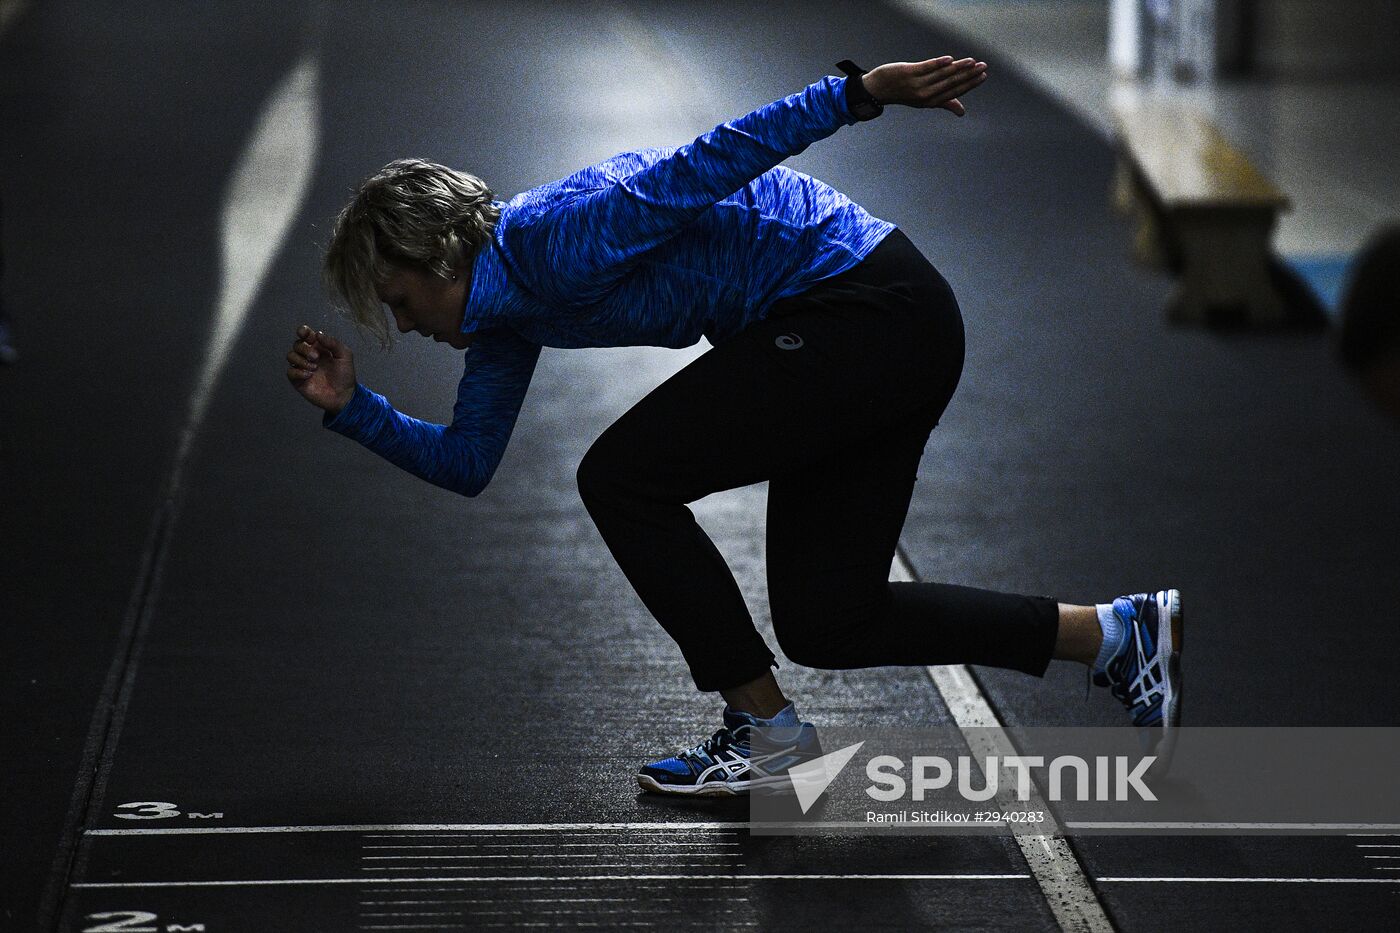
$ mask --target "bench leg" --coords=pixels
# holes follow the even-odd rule
[[[1274,220],[1271,212],[1218,211],[1177,213],[1173,220],[1173,228],[1182,257],[1182,275],[1168,308],[1168,319],[1175,323],[1194,323],[1245,322],[1266,326],[1284,323],[1285,307],[1269,276],[1270,242]]]
[[[1133,256],[1139,262],[1149,267],[1161,269],[1169,266],[1160,218],[1152,203],[1150,194],[1141,177],[1129,160],[1121,156],[1117,160],[1111,187],[1111,199],[1115,208],[1129,217],[1133,231]]]
[[[1114,173],[1111,184],[1111,199],[1114,207],[1123,214],[1131,213],[1139,197],[1138,185],[1132,165],[1127,158],[1120,154],[1116,160]]]

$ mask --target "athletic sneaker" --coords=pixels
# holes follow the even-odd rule
[[[736,796],[759,790],[782,792],[791,788],[787,770],[794,765],[820,757],[822,753],[814,725],[806,722],[795,728],[771,727],[761,728],[755,718],[746,713],[729,710],[726,706],[723,727],[706,740],[669,758],[643,765],[636,777],[643,790],[660,793],[705,796]]]
[[[1112,695],[1125,705],[1132,715],[1132,724],[1144,731],[1146,751],[1157,754],[1160,765],[1165,765],[1170,758],[1180,720],[1182,683],[1180,664],[1183,622],[1180,595],[1176,588],[1151,594],[1143,593],[1119,597],[1112,603],[1113,611],[1123,625],[1123,634],[1115,651],[1102,670],[1091,670],[1092,684],[1109,687]]]

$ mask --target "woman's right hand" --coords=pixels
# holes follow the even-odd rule
[[[883,64],[866,73],[861,80],[867,91],[882,104],[900,104],[917,108],[943,108],[961,117],[967,112],[959,98],[980,85],[987,78],[987,64],[972,58],[965,58],[954,61],[950,55],[919,62],[900,62]]]
[[[352,354],[349,348],[332,336],[302,325],[297,328],[297,338],[287,356],[288,365],[287,377],[296,391],[314,405],[333,414],[340,412],[351,400],[356,384],[356,377]]]

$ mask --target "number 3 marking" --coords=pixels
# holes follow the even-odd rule
[[[160,819],[178,817],[180,813],[175,804],[166,802],[133,802],[119,805],[117,809],[148,809],[153,812],[145,813],[115,814],[115,818],[130,819]]]

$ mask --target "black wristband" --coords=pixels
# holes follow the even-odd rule
[[[865,87],[861,79],[866,72],[848,58],[837,63],[836,67],[847,75],[845,86],[845,99],[849,111],[860,121],[867,121],[879,116],[883,111],[883,106]]]

